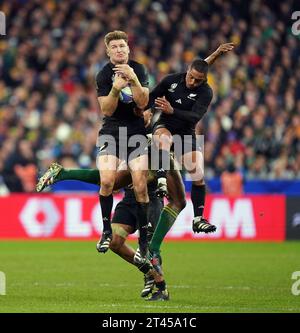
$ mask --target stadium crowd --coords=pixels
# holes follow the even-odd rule
[[[164,1],[104,0],[67,1],[51,0],[12,0],[2,3],[0,8],[6,15],[7,35],[0,37],[0,185],[0,192],[34,192],[38,170],[44,171],[53,160],[60,160],[65,167],[95,168],[96,153],[95,144],[101,120],[95,89],[95,75],[107,61],[103,38],[108,31],[123,30],[128,32],[132,58],[144,64],[149,71],[151,88],[168,73],[185,70],[193,58],[207,56],[222,43],[232,41],[237,44],[235,51],[227,54],[212,66],[208,78],[214,93],[213,101],[207,114],[197,128],[198,133],[205,134],[205,177],[219,177],[223,171],[233,167],[241,172],[246,178],[277,179],[287,179],[300,178],[300,37],[291,32],[293,1],[276,2],[259,0],[248,1],[238,0],[185,1],[181,0]]]

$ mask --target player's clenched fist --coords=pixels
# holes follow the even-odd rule
[[[137,77],[132,67],[131,67],[127,64],[116,64],[114,68],[113,69],[115,73],[121,75],[125,76],[128,81],[134,81],[138,78]]]

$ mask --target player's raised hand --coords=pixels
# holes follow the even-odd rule
[[[127,78],[120,74],[116,74],[114,79],[113,86],[115,88],[118,90],[121,90],[127,86],[129,82]]]
[[[226,53],[233,50],[236,45],[237,44],[230,42],[232,43],[225,43],[220,45],[212,54],[208,56],[205,60],[208,64],[210,66],[221,56]]]
[[[134,81],[137,77],[132,67],[131,67],[127,64],[116,64],[114,68],[113,69],[115,73],[124,76],[129,81]]]
[[[163,112],[164,113],[168,114],[172,114],[174,111],[173,107],[171,105],[166,99],[165,97],[159,97],[155,99],[155,109],[156,109]]]
[[[231,42],[232,43],[226,43],[222,44],[218,47],[217,51],[220,55],[233,50],[235,46],[235,44]]]

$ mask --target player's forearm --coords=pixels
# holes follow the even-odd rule
[[[118,104],[120,91],[117,89],[113,87],[112,88],[108,96],[101,97],[101,102],[99,98],[98,101],[99,99],[100,106],[102,113],[106,116],[110,116],[114,113],[116,109]]]
[[[205,60],[208,64],[209,66],[213,64],[215,61],[220,55],[221,54],[217,51],[214,51],[213,53],[206,58],[205,59]]]
[[[100,105],[101,110],[104,115],[107,116],[112,116],[116,109],[118,104],[118,100],[115,99],[108,96],[107,95]]]
[[[130,85],[133,96],[133,98],[138,108],[143,109],[147,106],[149,99],[149,94],[148,89],[146,89],[143,87],[142,86],[138,80],[139,79],[136,79],[130,83],[132,84]]]
[[[151,108],[155,106],[155,100],[156,98],[165,96],[168,92],[167,88],[168,89],[171,83],[165,78],[149,93],[149,101],[147,105],[146,109]]]

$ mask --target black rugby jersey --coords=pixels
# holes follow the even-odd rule
[[[149,107],[154,107],[155,98],[165,96],[175,111],[171,115],[162,113],[158,121],[161,121],[181,131],[184,130],[194,130],[196,124],[203,116],[205,114],[213,96],[213,92],[210,86],[206,82],[193,89],[187,88],[185,82],[186,73],[177,73],[166,76],[153,90],[150,94]]]
[[[128,135],[139,134],[144,134],[145,130],[143,117],[134,113],[138,110],[132,96],[130,85],[122,89],[116,110],[111,116],[104,116],[103,125],[100,131],[101,134],[117,134],[119,127],[127,127],[127,131]],[[96,76],[96,88],[98,97],[107,96],[111,92],[114,76],[114,64],[108,62]],[[144,66],[136,61],[130,60],[127,64],[132,67],[140,82],[143,87],[148,87],[149,82],[147,73]]]

